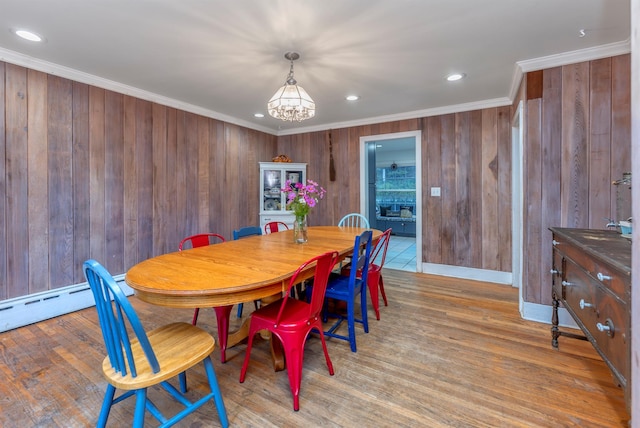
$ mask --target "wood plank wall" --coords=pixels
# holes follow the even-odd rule
[[[422,130],[423,248],[423,261],[427,262],[503,271],[511,271],[511,167],[510,106],[417,119],[331,130],[337,181],[329,182],[328,131],[278,137],[278,150],[295,161],[308,163],[308,177],[318,182],[327,189],[326,201],[321,202],[321,207],[310,214],[310,224],[336,224],[344,214],[359,211],[360,190],[360,137],[409,131]],[[432,198],[426,190],[432,187],[441,187],[441,198]]]
[[[128,267],[145,258],[174,250],[182,237],[202,231],[217,231],[229,238],[234,227],[258,223],[258,161],[268,161],[277,154],[287,154],[295,161],[309,163],[308,176],[328,189],[326,200],[310,216],[311,225],[334,224],[346,213],[359,210],[359,137],[422,129],[422,188],[442,187],[441,198],[423,197],[423,262],[511,272],[511,118],[518,99],[526,103],[525,192],[525,297],[528,302],[550,303],[546,273],[550,268],[547,228],[552,225],[601,228],[614,203],[610,182],[630,168],[630,85],[629,54],[617,57],[529,73],[512,106],[278,137],[6,63],[0,63],[0,112],[0,242],[0,300],[82,282],[81,262],[90,257],[100,260],[115,274],[124,273]],[[329,131],[332,137],[337,181],[329,182]]]
[[[275,155],[277,140],[274,136],[7,63],[0,64],[0,209],[0,300],[84,282],[80,264],[88,258],[99,259],[115,276],[145,258],[176,250],[180,239],[190,234],[214,230],[229,238],[234,228],[258,222],[258,161],[269,160]]]
[[[547,229],[552,226],[605,229],[607,218],[616,217],[616,193],[612,181],[620,179],[623,172],[631,171],[630,54],[527,73],[525,163],[525,232],[524,236],[525,264],[523,295],[527,302],[551,304],[551,286],[548,273],[551,268],[550,233]]]

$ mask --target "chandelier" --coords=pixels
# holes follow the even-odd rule
[[[288,52],[283,56],[291,62],[290,70],[285,83],[281,88],[280,87],[269,101],[267,106],[269,114],[273,117],[285,121],[301,121],[315,117],[315,103],[304,89],[297,85],[297,81],[294,78],[293,65],[293,61],[299,59],[299,54],[295,52]]]

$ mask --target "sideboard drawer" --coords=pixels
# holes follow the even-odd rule
[[[588,275],[577,265],[570,259],[566,259],[564,267],[563,294],[565,306],[572,315],[581,328],[589,334],[594,329],[597,322],[596,305],[598,284],[594,283]]]
[[[595,349],[603,359],[624,391],[627,408],[630,409],[631,397],[631,386],[629,382],[631,371],[631,342],[630,330],[632,325],[630,311],[631,283],[631,243],[614,231],[584,229],[552,228],[552,289],[553,293],[552,334],[552,345],[558,348],[558,337],[564,336],[589,340]],[[562,304],[581,330],[584,336],[567,331],[561,331],[559,327],[558,309]]]

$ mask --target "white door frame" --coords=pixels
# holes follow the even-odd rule
[[[422,135],[422,130],[385,134],[375,135],[360,137],[360,211],[364,216],[368,202],[367,174],[368,158],[366,151],[366,146],[369,142],[413,137],[415,144],[416,174],[416,272],[422,272],[422,167],[421,147]]]
[[[513,287],[519,288],[519,308],[522,315],[524,311],[523,282],[524,261],[523,256],[524,222],[524,158],[523,154],[524,146],[524,108],[523,103],[521,100],[518,105],[512,121],[512,229],[512,281]]]

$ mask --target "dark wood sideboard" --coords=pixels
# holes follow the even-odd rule
[[[552,346],[558,349],[558,337],[563,336],[589,340],[610,369],[614,378],[623,389],[628,412],[630,411],[631,397],[630,369],[631,331],[630,301],[631,295],[631,241],[615,231],[605,230],[562,228],[551,228],[552,236],[553,266],[551,272],[553,281],[552,292],[553,303],[552,324]],[[560,304],[568,311],[585,336],[561,330],[558,324],[558,308]]]

